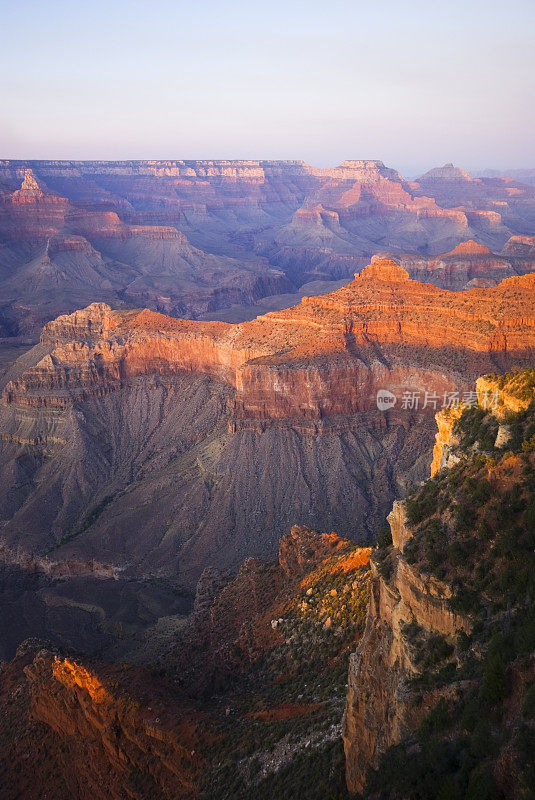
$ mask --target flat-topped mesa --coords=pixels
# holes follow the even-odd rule
[[[177,241],[182,244],[189,245],[186,235],[175,228],[171,226],[126,225],[120,223],[120,225],[102,229],[99,233],[101,236],[125,240],[141,237],[147,241],[155,241],[159,240],[172,241]]]
[[[444,391],[465,390],[464,382],[493,368],[495,356],[512,367],[535,354],[535,274],[508,279],[492,289],[451,292],[409,279],[407,272],[393,261],[378,258],[351,283],[327,295],[304,298],[299,305],[240,324],[184,320],[149,311],[114,311],[100,302],[47,324],[40,343],[50,351],[37,365],[6,386],[3,401],[36,406],[52,404],[60,406],[119,388],[136,376],[147,374],[170,376],[184,371],[204,373],[228,383],[235,391],[235,417],[259,419],[298,417],[312,419],[376,409],[375,398],[378,388],[390,385],[399,389],[432,386]],[[461,351],[465,367],[462,380],[454,365]]]
[[[386,167],[382,161],[378,160],[345,160],[338,166],[330,170],[328,169],[322,170],[323,174],[329,174],[334,178],[357,181],[364,184],[378,182],[382,177],[401,182],[403,179],[399,172],[393,169]]]
[[[45,252],[47,256],[52,256],[61,253],[68,252],[97,253],[88,240],[81,236],[70,234],[57,234],[50,237],[47,241]]]

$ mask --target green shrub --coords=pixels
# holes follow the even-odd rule
[[[483,671],[481,688],[479,694],[481,700],[490,705],[495,705],[504,699],[507,695],[506,671],[503,659],[501,653],[492,653],[487,659]]]
[[[390,528],[382,528],[379,533],[376,542],[376,548],[386,548],[392,546],[392,536]]]

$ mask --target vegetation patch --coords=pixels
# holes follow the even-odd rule
[[[412,739],[388,750],[376,771],[370,770],[365,795],[376,800],[399,798],[419,800],[501,800],[502,770],[505,762],[512,788],[508,796],[524,800],[533,797],[535,774],[535,526],[535,452],[526,444],[535,433],[535,408],[533,403],[525,410],[507,419],[513,433],[505,452],[495,450],[493,456],[474,453],[474,445],[483,450],[494,434],[485,412],[471,409],[464,412],[457,426],[466,457],[454,467],[437,475],[409,498],[409,523],[414,531],[404,550],[404,557],[420,571],[446,581],[453,589],[452,610],[472,618],[472,632],[448,638],[426,632],[414,623],[404,625],[403,634],[421,673],[412,688],[425,690],[442,686],[448,690]],[[529,400],[535,386],[535,370],[527,370],[527,391],[522,390],[520,372],[505,376],[502,382]]]
[[[85,514],[78,525],[74,527],[72,531],[62,536],[53,547],[46,552],[50,553],[76,538],[90,528],[98,519],[104,510],[115,498],[117,494],[112,494],[106,496],[96,505]]]

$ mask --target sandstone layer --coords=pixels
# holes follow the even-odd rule
[[[146,310],[120,312],[98,303],[82,311],[45,325],[40,342],[51,351],[34,366],[6,386],[3,397],[6,404],[64,407],[74,399],[105,394],[142,374],[170,375],[184,371],[201,372],[228,383],[236,392],[235,408],[237,417],[266,418],[297,416],[319,418],[369,409],[375,404],[375,390],[386,383],[396,388],[410,383],[411,369],[420,360],[448,372],[448,351],[460,352],[467,363],[491,364],[493,357],[519,362],[531,360],[535,343],[535,275],[506,279],[490,291],[473,290],[459,295],[410,280],[406,271],[390,260],[376,260],[345,287],[320,297],[305,297],[299,306],[265,315],[249,323],[235,325],[175,320]],[[423,362],[419,369],[431,380],[443,381],[440,371],[425,370]],[[413,364],[404,364],[404,352],[410,352]]]
[[[406,272],[393,262],[376,261],[345,287],[325,296],[304,298],[300,305],[237,325],[175,319],[149,311],[118,311],[99,303],[45,325],[40,344],[12,369],[3,392],[0,449],[2,538],[9,548],[31,554],[105,562],[137,577],[154,572],[192,585],[207,565],[235,566],[248,555],[269,556],[288,524],[315,519],[323,529],[336,527],[355,540],[372,537],[395,497],[409,481],[423,478],[434,429],[434,413],[447,396],[471,392],[476,374],[532,360],[535,341],[533,276],[509,278],[493,289],[454,293],[410,280]],[[377,391],[385,389],[395,395],[396,404],[386,412],[377,408]],[[404,403],[405,395],[419,397],[420,403]]]
[[[334,168],[316,169],[302,162],[244,161],[161,161],[132,162],[0,161],[0,296],[0,328],[8,335],[36,334],[44,322],[96,300],[116,306],[141,305],[176,316],[197,318],[231,308],[235,320],[252,318],[256,303],[266,296],[294,294],[308,281],[328,282],[348,278],[377,252],[411,253],[411,275],[454,289],[497,282],[500,278],[528,271],[522,257],[499,252],[508,241],[535,235],[535,189],[510,178],[473,178],[453,167],[433,171],[412,183],[379,161],[349,160]],[[454,252],[455,246],[472,240],[492,250],[492,258]],[[67,239],[82,236],[76,256]],[[455,255],[434,261],[438,253]]]

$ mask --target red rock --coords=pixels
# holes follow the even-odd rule
[[[419,254],[383,254],[382,257],[388,256],[393,258],[408,271],[412,278],[423,281],[428,281],[438,286],[454,290],[493,286],[506,277],[521,275],[535,271],[535,247],[531,256],[529,244],[516,244],[512,241],[520,237],[512,237],[500,253],[492,253],[490,248],[471,240],[458,244],[453,250],[437,256],[426,256]]]
[[[535,347],[535,274],[506,279],[492,289],[453,293],[409,279],[407,271],[392,261],[376,259],[347,286],[320,297],[307,297],[297,306],[238,325],[177,320],[146,310],[139,312],[114,312],[107,305],[96,304],[71,316],[61,317],[45,327],[41,342],[54,345],[50,355],[4,389],[4,402],[26,405],[64,405],[74,399],[112,391],[137,375],[151,373],[172,374],[182,370],[202,371],[227,382],[236,389],[236,417],[267,418],[296,417],[316,418],[365,410],[374,402],[376,388],[389,383],[399,386],[409,383],[409,371],[397,348],[422,348],[426,354],[422,374],[438,373],[442,347],[489,356],[496,351],[511,358],[532,358]],[[377,361],[370,368],[365,365],[366,351],[377,342],[393,363],[389,370]]]

